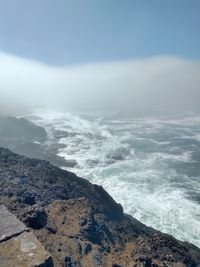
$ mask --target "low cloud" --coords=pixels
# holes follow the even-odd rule
[[[96,63],[92,63],[62,67],[55,67],[36,62],[26,59],[15,57],[4,53],[0,53],[0,113],[14,113],[35,106],[44,106],[48,108],[58,108],[66,110],[91,110],[96,109],[128,111],[134,114],[156,114],[187,111],[190,110],[199,111],[200,101],[200,61],[193,61],[171,56],[159,56],[145,59]]]

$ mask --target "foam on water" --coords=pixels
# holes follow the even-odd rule
[[[67,137],[60,138],[59,142],[67,145],[66,147],[59,150],[59,155],[68,159],[72,159],[78,162],[77,166],[70,169],[78,175],[84,177],[93,182],[101,185],[113,196],[115,200],[123,205],[125,211],[146,224],[164,232],[171,234],[182,240],[192,242],[200,247],[200,162],[199,164],[200,154],[200,118],[196,116],[188,118],[125,118],[121,119],[117,118],[105,117],[103,113],[97,114],[76,115],[67,113],[37,111],[35,114],[41,117],[34,122],[43,126],[47,129],[50,141],[55,143],[54,136],[54,130],[60,130],[68,132]]]

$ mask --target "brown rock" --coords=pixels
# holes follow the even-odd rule
[[[2,205],[0,205],[0,267],[53,267],[53,261],[51,255],[45,250],[43,246],[38,239],[34,236],[33,232],[29,232],[25,225],[21,222],[11,213]]]
[[[6,241],[0,243],[0,267],[53,267],[53,263],[52,259],[50,255],[44,248],[42,245],[34,235],[30,232],[25,232],[21,234]]]

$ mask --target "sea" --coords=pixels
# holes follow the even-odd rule
[[[181,240],[191,242],[200,248],[200,115],[191,113],[166,116],[141,117],[124,115],[114,112],[66,112],[43,110],[32,110],[32,121],[46,128],[48,135],[48,142],[61,144],[57,154],[69,160],[77,161],[76,165],[67,169],[92,182],[103,186],[112,197],[123,206],[124,211],[149,226],[161,231],[172,235]],[[55,136],[56,131],[61,133],[66,132],[65,136]]]

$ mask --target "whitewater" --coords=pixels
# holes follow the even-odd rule
[[[141,118],[126,116],[120,116],[115,113],[96,112],[80,113],[69,113],[41,110],[35,110],[32,114],[32,121],[46,128],[48,135],[48,142],[61,144],[58,154],[68,160],[72,160],[78,162],[75,166],[67,169],[92,182],[103,186],[116,201],[122,204],[124,211],[149,226],[161,231],[172,235],[181,240],[190,242],[200,247],[200,116],[192,114],[185,116],[153,117]],[[66,132],[66,136],[58,138],[56,132]]]

